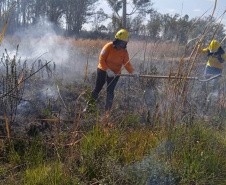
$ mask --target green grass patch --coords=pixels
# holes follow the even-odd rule
[[[89,131],[83,134],[82,139],[78,144],[71,146],[56,145],[57,151],[50,145],[45,144],[40,136],[28,141],[16,140],[10,144],[7,142],[1,144],[1,150],[5,152],[0,164],[1,168],[0,173],[1,181],[5,184],[16,181],[22,184],[91,184],[95,183],[104,184],[185,184],[226,184],[226,160],[225,156],[226,150],[226,146],[225,131],[198,122],[190,126],[181,125],[177,125],[169,130],[162,128],[156,132],[150,127],[146,125],[141,126],[122,127],[119,125],[104,132],[103,128],[98,124]],[[60,141],[69,140],[64,135]],[[132,117],[129,122],[133,123],[135,119]]]

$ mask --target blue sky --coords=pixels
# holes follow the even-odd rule
[[[201,16],[204,12],[208,10],[208,12],[204,15],[211,15],[214,8],[215,2],[215,0],[153,0],[154,6],[155,9],[159,12],[165,14],[167,13],[172,14],[178,13],[183,15],[188,14],[190,18]],[[217,3],[217,5],[214,16],[217,18],[226,10],[226,0],[218,0]],[[224,25],[226,22],[226,14],[224,17]]]
[[[197,17],[201,16],[204,12],[208,10],[208,12],[204,15],[206,16],[211,15],[214,8],[215,2],[215,0],[152,0],[153,4],[154,2],[153,8],[157,10],[159,12],[163,14],[170,13],[168,14],[173,15],[176,13],[183,16],[187,14],[191,18]],[[217,5],[214,16],[215,18],[219,18],[223,13],[226,9],[226,0],[217,0]],[[106,0],[103,0],[100,6],[101,7],[103,8],[106,13],[110,13],[111,11],[106,2]],[[226,15],[225,15],[221,23],[225,25],[226,28]],[[127,6],[127,12],[129,12],[129,3]],[[131,0],[127,0],[127,3],[131,2],[129,1]]]

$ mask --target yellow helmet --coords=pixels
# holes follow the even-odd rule
[[[129,34],[128,33],[125,29],[122,29],[118,31],[115,36],[115,39],[122,40],[128,42],[129,38]]]
[[[216,52],[218,50],[221,45],[218,41],[214,40],[212,40],[208,48],[210,51],[211,52]]]

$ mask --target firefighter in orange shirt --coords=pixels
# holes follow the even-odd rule
[[[95,87],[92,92],[92,97],[93,101],[90,101],[84,111],[85,112],[91,112],[90,107],[91,109],[90,102],[95,103],[101,90],[106,82],[107,82],[107,94],[105,108],[105,113],[108,114],[112,106],[113,101],[114,97],[114,90],[117,83],[119,79],[119,75],[118,77],[117,74],[121,74],[122,67],[124,66],[127,71],[136,77],[139,77],[139,73],[133,68],[129,60],[129,56],[126,47],[129,39],[129,35],[127,31],[125,29],[121,29],[116,33],[115,38],[112,42],[107,43],[103,48],[100,54],[99,58],[99,62],[97,70],[97,74],[96,83]]]

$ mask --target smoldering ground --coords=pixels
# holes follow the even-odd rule
[[[57,91],[57,85],[58,81],[69,83],[75,81],[80,81],[84,80],[84,72],[86,68],[87,59],[90,66],[94,65],[96,66],[98,61],[93,57],[89,57],[82,55],[71,41],[71,40],[60,35],[64,34],[52,24],[44,19],[40,19],[36,24],[22,30],[17,30],[13,36],[6,36],[0,46],[0,52],[1,56],[6,55],[10,61],[16,56],[16,62],[20,61],[20,63],[26,63],[27,76],[28,76],[37,70],[47,62],[51,62],[38,73],[34,75],[33,80],[29,79],[25,81],[24,93],[23,98],[18,107],[18,113],[22,110],[22,112],[27,113],[31,112],[34,104],[35,104],[34,100],[37,100],[37,102],[48,101],[48,99],[55,100],[58,98],[59,94]],[[92,67],[90,67],[89,72],[92,73]],[[17,76],[18,80],[22,76]],[[4,68],[3,62],[1,67]]]
[[[88,63],[88,75],[91,76],[90,86],[93,87],[95,82],[95,78],[90,75],[96,71],[98,60],[98,55],[91,55],[82,53],[79,49],[74,46],[70,39],[60,36],[60,31],[53,25],[43,18],[36,24],[24,30],[18,30],[13,37],[4,38],[2,45],[0,47],[0,53],[5,53],[5,48],[11,57],[16,54],[17,45],[19,45],[17,59],[24,61],[30,66],[35,66],[35,70],[39,68],[39,61],[43,64],[49,61],[51,61],[48,68],[53,69],[56,64],[56,70],[50,75],[43,69],[37,76],[46,79],[52,78],[51,82],[47,84],[46,81],[41,80],[39,84],[38,81],[34,89],[28,82],[28,84],[25,88],[24,95],[24,99],[31,100],[35,94],[30,91],[36,89],[36,99],[46,100],[51,99],[53,100],[58,98],[59,94],[56,87],[58,80],[66,82],[83,82],[87,61]],[[125,79],[120,78],[118,85],[119,91],[123,91],[123,101],[129,104],[132,95],[134,100],[135,106],[144,104],[147,109],[151,109],[154,115],[156,104],[159,102],[164,102],[160,107],[162,112],[171,106],[172,102],[165,97],[163,92],[167,92],[167,87],[165,87],[168,82],[165,80],[157,79],[152,83],[147,82],[143,79]],[[173,70],[177,71],[178,69],[179,61],[175,62],[169,62],[167,58],[159,58],[152,62],[152,56],[149,56],[150,61],[143,61],[139,56],[138,60],[135,56],[131,62],[137,71],[143,74],[157,74],[168,75]],[[145,54],[145,48],[139,54],[144,57]],[[30,104],[25,102],[18,108],[27,107],[23,105]],[[190,90],[194,91],[199,89],[195,86]],[[139,94],[135,96],[134,91],[141,93],[141,97]],[[128,47],[129,54],[133,48]],[[185,70],[189,64],[188,63],[184,65]],[[130,103],[131,111],[133,108]],[[193,75],[199,75],[197,72]],[[164,54],[168,54],[166,50]],[[145,101],[142,100],[143,97]],[[125,87],[126,84],[127,90]]]

